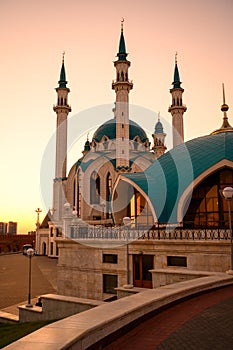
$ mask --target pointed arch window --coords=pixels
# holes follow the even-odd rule
[[[95,171],[91,174],[90,183],[90,204],[99,204],[100,202],[100,178],[96,171]]]
[[[76,211],[76,193],[77,189],[76,191],[77,180],[76,175],[73,182],[73,207]]]

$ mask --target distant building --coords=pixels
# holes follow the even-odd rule
[[[13,222],[11,220],[8,224],[7,234],[13,235],[17,234],[17,222]]]
[[[3,222],[0,222],[0,235],[8,234],[7,233],[7,223]]]

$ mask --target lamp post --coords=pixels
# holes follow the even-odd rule
[[[126,239],[126,259],[127,265],[126,263],[127,269],[127,286],[130,286],[130,281],[129,264],[129,248],[128,244],[129,236],[129,226],[131,223],[131,218],[129,217],[124,217],[123,219],[123,223],[127,230]]]
[[[27,307],[32,307],[33,305],[31,303],[31,259],[33,256],[35,251],[33,250],[35,249],[30,248],[28,249],[27,250],[27,255],[29,259],[29,267],[28,284],[28,302],[26,306]]]
[[[233,188],[231,187],[225,187],[222,192],[224,197],[227,201],[228,203],[228,207],[229,223],[230,235],[231,253],[231,268],[230,266],[231,272],[233,269],[233,243],[232,230],[231,213],[231,203],[233,195]]]

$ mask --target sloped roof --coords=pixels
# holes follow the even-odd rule
[[[125,174],[121,177],[127,177],[147,194],[153,206],[159,222],[177,222],[177,207],[180,198],[184,191],[192,182],[196,178],[210,167],[224,159],[233,161],[233,133],[227,132],[214,135],[210,135],[193,139],[174,148],[170,151],[166,153],[154,162],[144,173],[132,174]]]

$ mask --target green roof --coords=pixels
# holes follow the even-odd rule
[[[109,120],[100,126],[96,131],[93,136],[93,138],[96,142],[100,142],[103,136],[105,136],[112,140],[116,139],[116,119],[114,118]],[[129,136],[130,140],[132,140],[137,136],[139,137],[142,142],[144,142],[147,140],[147,136],[145,132],[138,124],[131,120],[129,120]]]
[[[60,73],[60,79],[58,83],[59,83],[59,88],[66,88],[67,81],[66,80],[66,76],[64,63],[63,61]]]
[[[155,130],[154,133],[157,134],[163,134],[163,126],[161,122],[159,121],[158,121],[155,126]]]
[[[180,84],[181,86],[181,83],[179,73],[178,66],[176,62],[175,66],[174,75],[174,80],[172,84],[173,84],[173,88],[175,89],[176,88],[181,88]]]
[[[152,164],[144,173],[130,174],[124,174],[123,177],[126,177],[139,186],[148,196],[153,206],[159,222],[164,223],[170,222],[171,223],[177,222],[177,207],[181,196],[189,185],[200,175],[214,165],[222,160],[226,159],[233,162],[233,133],[228,132],[214,135],[200,137],[179,145],[163,155]]]
[[[118,60],[126,60],[126,58],[128,54],[126,53],[126,49],[124,36],[123,31],[121,33],[119,45],[119,51],[117,55],[118,56]]]

